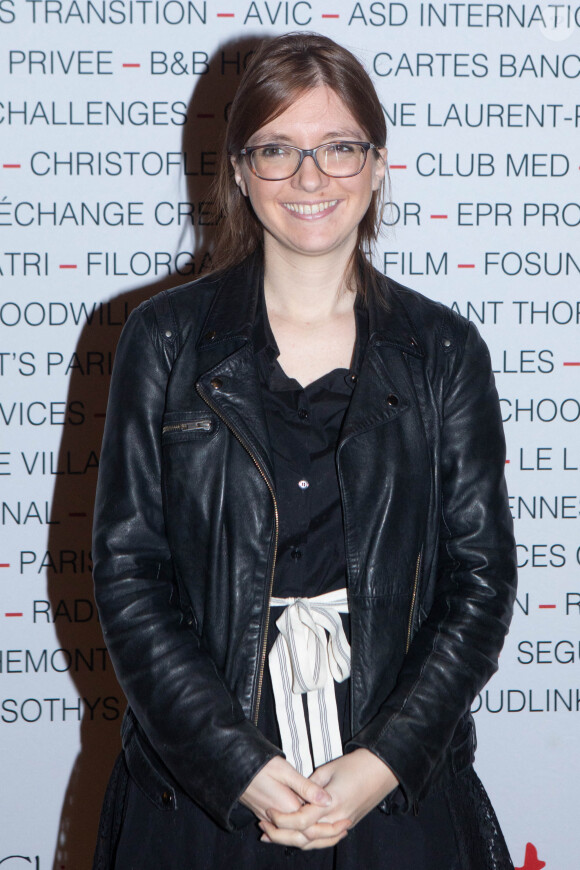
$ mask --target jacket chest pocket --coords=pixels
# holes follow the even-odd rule
[[[161,429],[162,459],[162,483],[167,534],[174,555],[180,554],[178,560],[184,566],[193,564],[195,549],[202,553],[212,535],[211,524],[219,507],[225,471],[224,452],[224,427],[219,418],[206,408],[200,408],[195,411],[168,412],[164,416]]]
[[[187,441],[206,441],[216,434],[221,423],[218,417],[206,409],[200,412],[169,412],[164,415],[162,424],[161,441],[163,447]]]

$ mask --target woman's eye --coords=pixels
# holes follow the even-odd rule
[[[326,146],[327,152],[331,154],[352,154],[356,148],[348,143],[338,142]]]
[[[287,156],[287,150],[282,147],[278,146],[268,146],[261,149],[259,153],[262,158],[271,159],[281,158]]]

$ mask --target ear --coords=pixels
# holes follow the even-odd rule
[[[238,161],[236,157],[232,156],[230,158],[234,171],[235,180],[242,194],[247,197],[248,195],[247,186],[245,180],[243,176],[242,168],[242,164]]]
[[[372,189],[375,190],[379,189],[385,177],[387,168],[387,155],[388,153],[386,147],[378,148],[379,159],[373,159],[373,180]]]

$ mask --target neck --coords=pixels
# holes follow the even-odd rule
[[[264,248],[264,289],[268,310],[287,320],[312,324],[322,322],[351,309],[354,305],[355,293],[349,288],[350,256],[342,252],[331,252],[324,256],[307,256],[293,253],[268,243],[266,238]]]

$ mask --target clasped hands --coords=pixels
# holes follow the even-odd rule
[[[388,766],[367,749],[360,748],[316,769],[309,778],[302,777],[285,759],[278,756],[270,760],[254,778],[240,798],[241,803],[250,808],[258,818],[264,842],[296,847],[305,850],[331,847],[345,837],[348,831],[398,785],[398,780]]]

